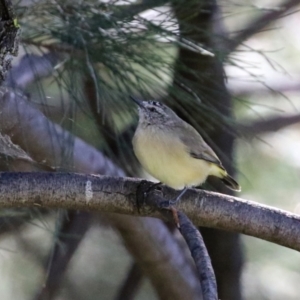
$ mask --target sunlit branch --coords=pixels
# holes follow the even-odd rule
[[[139,215],[157,217],[159,213],[149,210],[137,210],[136,203],[136,191],[141,181],[138,179],[103,176],[96,176],[66,173],[8,173],[2,172],[0,179],[0,208],[23,207],[40,207],[73,209],[133,215]],[[183,212],[192,220],[195,225],[222,229],[246,234],[269,241],[300,251],[300,216],[261,204],[222,194],[201,190],[189,189],[177,206],[177,209]],[[163,199],[174,199],[174,191],[163,186],[162,191]],[[147,197],[154,205],[158,201],[157,194],[151,192]]]
[[[5,133],[11,136],[14,142],[32,155],[35,160],[51,166],[62,166],[66,169],[74,172],[78,172],[98,174],[105,174],[117,176],[124,176],[124,172],[114,164],[101,153],[80,139],[65,131],[59,126],[52,123],[40,112],[35,108],[29,104],[23,96],[15,93],[11,90],[3,89],[0,101],[0,108],[3,118],[0,119],[0,130]],[[163,295],[164,299],[182,299],[183,295],[179,291],[184,291],[190,295],[189,299],[200,299],[201,295],[198,291],[199,281],[192,271],[193,269],[182,252],[176,250],[178,246],[177,243],[168,231],[163,223],[159,223],[155,220],[130,219],[123,216],[111,215],[109,219],[115,226],[122,225],[123,231],[117,227],[128,246],[135,251],[133,254],[140,257],[151,257],[153,253],[158,251],[161,257],[155,256],[158,260],[150,267],[147,260],[140,259],[139,262],[145,273],[152,281],[158,294]],[[143,236],[153,242],[145,248],[140,238],[140,232],[135,231],[136,228],[140,228],[144,226]],[[168,256],[174,258],[165,262],[163,270],[160,265],[161,258]],[[155,280],[161,276],[168,284],[161,285],[160,281]],[[174,274],[180,269],[181,272],[176,275],[176,281],[174,281]],[[157,240],[157,232],[160,231],[160,240]],[[167,241],[162,245],[161,240]],[[130,234],[123,234],[124,230]],[[67,153],[71,157],[66,157]]]

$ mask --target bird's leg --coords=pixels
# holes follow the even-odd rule
[[[170,203],[169,201],[170,205],[172,205],[176,204],[185,193],[187,191],[188,187],[185,187],[175,199],[170,201]]]

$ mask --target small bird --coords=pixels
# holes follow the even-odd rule
[[[134,153],[145,170],[152,176],[168,186],[178,190],[182,190],[176,201],[182,196],[189,187],[198,186],[205,182],[208,176],[214,176],[220,178],[227,187],[236,191],[240,191],[241,187],[227,172],[217,156],[193,127],[177,116],[175,112],[165,105],[159,102],[153,101],[143,101],[130,97],[138,105],[139,117],[139,122],[132,141]]]

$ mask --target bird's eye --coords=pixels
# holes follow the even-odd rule
[[[152,107],[149,109],[151,112],[155,112],[157,110],[153,107]]]

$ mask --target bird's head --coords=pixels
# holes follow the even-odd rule
[[[174,111],[172,110],[168,107],[160,102],[154,101],[142,101],[132,97],[130,98],[138,105],[139,117],[139,123],[141,124],[150,125],[154,125],[165,124],[171,122],[175,119],[178,118]]]

